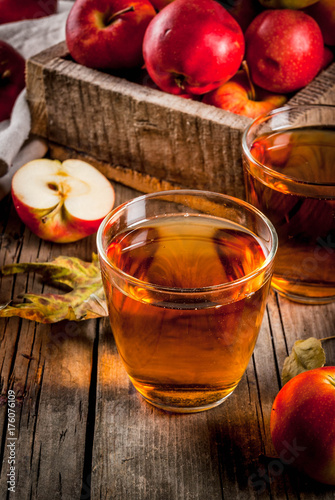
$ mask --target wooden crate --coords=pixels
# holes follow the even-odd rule
[[[27,62],[27,95],[32,117],[32,132],[49,140],[52,156],[62,160],[69,157],[78,157],[91,162],[109,178],[145,192],[177,187],[201,188],[244,197],[244,188],[241,155],[241,135],[251,120],[199,102],[188,100],[153,89],[95,70],[84,67],[71,60],[64,42],[38,54]],[[335,104],[335,62],[324,71],[309,85],[295,95],[289,102],[302,104],[321,103]]]

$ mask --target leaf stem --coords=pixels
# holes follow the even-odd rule
[[[320,342],[330,340],[335,339],[335,336],[330,336],[328,337],[327,337],[320,339]]]

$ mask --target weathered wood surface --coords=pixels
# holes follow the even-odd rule
[[[308,307],[291,303],[271,292],[267,310],[254,354],[246,373],[234,394],[222,405],[207,412],[190,415],[172,415],[156,409],[145,403],[132,387],[121,364],[107,319],[76,324],[66,322],[49,327],[18,319],[0,320],[0,440],[0,499],[83,500],[87,499],[100,500],[245,500],[263,498],[271,500],[335,499],[335,488],[318,484],[291,470],[285,470],[277,458],[270,439],[269,422],[272,404],[280,386],[280,373],[285,357],[296,339],[312,336],[322,338],[334,334],[335,304]],[[76,244],[58,245],[42,242],[21,224],[7,198],[0,204],[1,224],[1,265],[6,263],[49,260],[60,254],[75,255],[88,260],[95,249],[95,237],[88,238]],[[12,388],[17,396],[15,429],[16,441],[16,493],[7,493],[8,456],[7,390]],[[2,277],[0,303],[26,291],[35,292],[47,290],[38,277],[19,275],[15,278]],[[138,194],[128,188],[116,185],[117,204]],[[328,341],[324,343],[328,364],[335,364],[335,343]]]
[[[206,189],[222,192],[240,197],[244,197],[244,188],[240,146],[242,133],[251,120],[201,103],[181,98],[88,68],[75,64],[68,55],[66,45],[62,43],[32,58],[27,65],[27,94],[32,116],[32,128],[33,132],[53,142],[94,158],[106,170],[110,165],[128,169],[122,180],[132,187],[135,177],[140,177],[146,187],[145,191],[151,190],[158,180],[187,187]],[[320,74],[312,83],[293,98],[291,102],[304,103],[326,102],[335,104],[335,63],[330,68]]]

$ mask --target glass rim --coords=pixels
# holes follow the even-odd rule
[[[257,160],[253,157],[247,144],[247,136],[250,131],[255,125],[266,122],[270,118],[276,115],[292,110],[322,108],[335,109],[335,105],[327,104],[306,104],[302,105],[286,105],[263,114],[259,116],[250,123],[244,131],[242,137],[242,150],[246,157],[250,161],[267,174],[275,178],[303,186],[318,187],[335,187],[335,181],[326,183],[307,181],[291,176],[283,174],[272,168],[265,165]],[[288,128],[284,126],[273,130],[273,132]]]
[[[102,221],[98,229],[96,240],[98,254],[103,260],[105,264],[115,272],[118,276],[134,285],[158,292],[174,294],[195,295],[218,292],[233,289],[244,284],[262,274],[273,262],[278,246],[278,235],[271,221],[259,210],[248,202],[232,196],[205,190],[189,189],[173,189],[144,194],[136,197],[114,208]],[[253,213],[262,220],[268,229],[271,240],[271,248],[262,265],[246,275],[236,280],[224,283],[195,288],[189,288],[169,287],[144,281],[134,277],[120,269],[109,260],[103,247],[102,240],[104,231],[108,223],[117,215],[126,209],[130,206],[142,201],[153,198],[167,197],[172,195],[189,196],[199,196],[220,198],[241,206]],[[142,221],[147,220],[143,217]]]

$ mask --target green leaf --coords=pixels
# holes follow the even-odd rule
[[[0,305],[0,317],[9,317],[16,316],[43,323],[54,323],[65,319],[79,321],[108,315],[106,301],[101,278],[99,263],[97,255],[93,253],[92,262],[86,262],[76,258],[60,256],[51,262],[39,263],[23,263],[4,266],[0,269],[1,275],[11,275],[21,273],[34,272],[43,276],[46,282],[57,286],[64,285],[72,290],[67,293],[61,294],[26,294],[22,297],[28,301],[14,305],[7,304]]]
[[[299,340],[295,342],[290,355],[285,360],[282,372],[282,380],[283,386],[292,378],[300,373],[315,368],[323,367],[326,361],[325,353],[320,340],[313,337],[311,337],[305,340]]]

